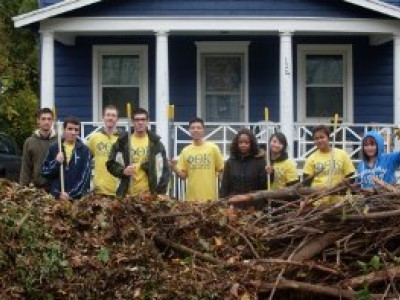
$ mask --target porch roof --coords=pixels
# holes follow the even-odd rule
[[[72,11],[103,1],[101,0],[65,0],[58,3],[45,7],[35,10],[31,12],[13,17],[14,25],[16,27],[22,27],[54,17]],[[349,3],[395,18],[400,19],[400,7],[393,5],[387,3],[379,0],[343,0],[344,2]]]

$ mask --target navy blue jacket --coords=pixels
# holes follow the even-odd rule
[[[81,197],[89,188],[91,170],[90,149],[78,138],[70,160],[69,165],[64,159],[64,180],[65,192],[68,193],[71,199],[76,199]],[[50,146],[42,167],[42,176],[50,181],[50,192],[54,197],[59,198],[61,188],[60,181],[60,164],[56,159],[58,152],[58,143],[54,143]],[[62,150],[65,156],[65,150],[62,146]]]

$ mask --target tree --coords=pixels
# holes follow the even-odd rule
[[[0,0],[0,79],[2,83],[2,90],[0,94],[0,130],[6,132],[16,139],[18,144],[22,145],[26,137],[30,135],[35,125],[35,115],[38,105],[38,93],[39,89],[38,76],[38,40],[33,31],[27,29],[15,28],[11,17],[33,10],[37,8],[37,0]]]

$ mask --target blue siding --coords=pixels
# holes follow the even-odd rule
[[[62,1],[63,0],[38,0],[39,2],[39,7],[43,7],[51,5]]]
[[[63,1],[61,0],[38,0],[39,4],[39,7],[43,7],[51,5]],[[393,5],[400,6],[400,0],[382,0],[382,1]],[[320,1],[323,2],[325,1]],[[293,1],[295,0],[291,0]],[[278,11],[278,8],[277,9]]]
[[[308,16],[315,17],[319,16],[326,17],[373,18],[387,18],[384,15],[338,0],[323,1],[319,0],[290,0],[286,1],[268,0],[172,0],[168,1],[162,0],[120,0],[118,1],[107,1],[95,4],[67,14],[65,16],[161,16],[173,15],[180,16],[203,16],[207,15],[224,16],[236,15],[245,16],[296,16],[301,17]]]
[[[91,48],[82,46],[71,47],[56,43],[55,46],[55,98],[58,117],[61,119],[68,115],[73,115],[82,120],[90,120],[92,107],[91,98],[92,91],[91,90]]]
[[[301,37],[295,36],[293,49],[294,59],[293,65],[297,66],[296,57],[297,44],[353,44],[354,100],[354,121],[359,123],[378,122],[393,122],[393,44],[389,43],[379,46],[370,46],[367,37]],[[72,114],[77,116],[84,120],[92,120],[92,44],[149,44],[149,107],[151,120],[155,119],[155,38],[151,37],[91,37],[79,38],[75,46],[66,46],[56,43],[56,102],[60,118]],[[279,37],[275,36],[253,37],[245,37],[227,37],[222,40],[250,40],[249,53],[249,120],[254,122],[263,119],[263,107],[268,106],[270,110],[270,121],[279,121]],[[203,37],[171,36],[169,40],[170,80],[170,101],[176,106],[176,121],[185,121],[196,115],[197,62],[195,41],[217,41],[217,37]],[[294,83],[298,82],[295,69],[294,74]],[[294,90],[294,99],[297,98],[295,85]]]
[[[399,6],[400,6],[400,0],[382,0],[382,2],[385,2],[392,5]]]
[[[294,37],[294,44],[324,44],[352,44],[353,48],[353,84],[354,106],[353,110],[354,116],[354,122],[360,123],[381,122],[388,123],[393,121],[393,44],[389,43],[379,46],[370,46],[368,37],[331,37],[327,38],[317,37]],[[296,48],[294,48],[294,66],[297,66]],[[295,85],[297,80],[297,75],[295,69]]]
[[[379,46],[368,46],[368,41],[364,43],[357,44],[353,54],[354,58],[354,96],[355,100],[354,107],[355,117],[354,121],[362,123],[375,122],[393,122],[393,44],[392,42]]]
[[[225,40],[238,41],[242,40],[251,42],[249,48],[249,121],[258,121],[264,118],[263,114],[265,106],[268,106],[270,110],[271,121],[279,121],[279,37],[273,37],[253,38],[245,37],[231,37],[223,39],[217,39],[214,37],[181,37],[170,37],[169,59],[170,61],[170,95],[171,103],[175,105],[176,117],[176,121],[186,121],[196,115],[197,61],[195,41],[208,41]]]
[[[73,115],[78,117],[83,121],[92,121],[92,45],[101,44],[144,44],[149,45],[149,100],[150,112],[151,119],[154,119],[155,115],[154,109],[155,105],[155,79],[154,72],[155,68],[154,57],[154,37],[82,37],[77,39],[75,46],[67,46],[57,43],[55,46],[55,95],[57,111],[58,115],[61,119],[68,115]]]

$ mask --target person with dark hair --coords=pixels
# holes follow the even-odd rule
[[[165,148],[161,141],[159,136],[149,131],[148,132],[149,117],[148,112],[142,108],[138,108],[132,113],[133,128],[133,132],[131,136],[126,133],[120,136],[113,146],[106,164],[109,172],[114,176],[120,178],[120,183],[116,192],[117,196],[122,197],[129,195],[134,196],[149,192],[152,194],[166,194],[169,178],[169,171]],[[129,135],[132,139],[129,141]]]
[[[41,175],[42,164],[49,148],[51,144],[57,141],[56,133],[53,128],[53,120],[54,118],[52,110],[48,108],[41,108],[37,114],[37,121],[38,129],[34,131],[32,135],[25,141],[23,148],[22,161],[19,183],[24,186],[31,184],[38,188],[42,188],[48,191],[49,187],[48,181],[43,177]]]
[[[110,154],[113,144],[115,143],[119,136],[116,125],[118,120],[118,109],[113,105],[106,105],[103,110],[103,119],[104,125],[100,130],[90,134],[87,141],[87,145],[89,148],[94,161],[94,177],[93,181],[94,189],[94,193],[109,196],[115,196],[118,183],[118,179],[109,173],[106,166],[106,163]]]
[[[170,165],[173,171],[182,179],[186,179],[186,201],[204,201],[217,199],[217,179],[220,172],[222,172],[224,165],[223,157],[218,146],[213,143],[204,140],[204,121],[197,117],[189,121],[189,132],[194,143],[185,147],[181,152],[177,164],[171,162]]]
[[[266,168],[267,173],[271,174],[273,178],[271,189],[280,189],[294,184],[299,182],[299,178],[297,174],[296,165],[294,161],[288,157],[287,148],[287,141],[286,137],[283,133],[279,132],[274,132],[271,136],[269,140],[269,148],[270,154],[271,166],[267,167]]]
[[[304,179],[302,180],[313,177],[311,184],[312,187],[323,187],[321,186],[331,187],[341,182],[342,180],[353,176],[355,172],[354,166],[347,152],[341,149],[331,147],[329,140],[330,131],[328,127],[320,125],[313,128],[313,137],[317,150],[306,159],[303,172]],[[341,197],[333,196],[325,197],[315,203],[315,205],[334,203],[339,201]]]
[[[357,172],[358,172],[357,182],[361,183],[361,189],[365,191],[372,192],[376,189],[376,184],[373,180],[377,179],[385,183],[394,185],[396,182],[395,172],[400,164],[400,151],[384,154],[384,141],[382,136],[379,132],[373,131],[368,131],[365,135],[362,141],[362,159],[358,166]]]
[[[257,141],[253,133],[248,129],[241,129],[235,136],[232,141],[230,151],[230,157],[226,162],[224,168],[220,192],[220,197],[228,197],[234,195],[243,194],[259,190],[266,190],[266,180],[265,161],[264,156],[260,155]]]
[[[64,131],[61,143],[62,151],[59,151],[59,147],[58,143],[52,144],[43,163],[42,172],[42,176],[46,178],[50,181],[50,193],[57,199],[69,200],[78,199],[88,190],[89,186],[91,172],[90,159],[90,150],[78,137],[80,129],[80,122],[74,117],[68,117],[64,119],[63,126]],[[61,170],[61,164],[63,165],[64,191],[61,190],[61,178],[60,174]]]

